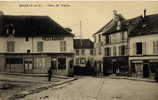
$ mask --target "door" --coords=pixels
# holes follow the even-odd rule
[[[150,64],[147,63],[143,64],[143,77],[149,77],[149,65]]]

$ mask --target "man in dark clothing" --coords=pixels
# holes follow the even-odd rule
[[[48,71],[48,81],[51,81],[52,71],[52,67],[50,67]]]

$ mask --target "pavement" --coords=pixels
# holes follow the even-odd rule
[[[157,100],[158,96],[158,83],[152,82],[140,81],[136,81],[125,79],[103,78],[93,77],[84,77],[80,76],[78,80],[70,82],[70,83],[58,86],[59,87],[54,87],[50,88],[45,91],[31,95],[29,95],[24,98],[20,99],[21,100]]]
[[[32,94],[41,92],[50,88],[53,87],[67,83],[68,83],[77,79],[78,78],[70,77],[60,76],[54,75],[52,78],[51,82],[48,81],[47,75],[43,74],[44,75],[34,74],[35,75],[31,74],[30,75],[17,73],[16,73],[1,73],[0,76],[0,100],[16,100],[20,98],[24,98],[25,96],[30,95]]]

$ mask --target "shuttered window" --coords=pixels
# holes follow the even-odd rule
[[[7,51],[10,52],[14,52],[15,50],[15,41],[7,41]]]
[[[105,56],[111,56],[111,49],[112,48],[108,47],[104,49],[105,53]]]
[[[61,52],[65,52],[66,50],[66,41],[60,41],[60,50]]]
[[[158,54],[158,41],[154,41],[153,44],[153,54]]]
[[[42,52],[43,50],[43,42],[42,41],[38,41],[37,44],[37,52]]]
[[[113,47],[113,56],[114,56],[118,55],[116,53],[116,47]]]

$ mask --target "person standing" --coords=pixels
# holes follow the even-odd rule
[[[48,81],[51,81],[52,72],[52,68],[51,66],[48,70]]]

